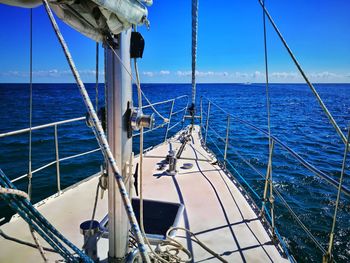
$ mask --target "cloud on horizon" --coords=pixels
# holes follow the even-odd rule
[[[265,73],[257,70],[250,72],[209,71],[196,71],[196,74],[198,82],[238,83],[251,82],[265,82]],[[192,73],[188,70],[182,70],[172,71],[164,69],[157,71],[141,71],[141,82],[190,82]],[[56,82],[60,81],[65,82],[74,80],[70,70],[48,69],[50,70],[34,70],[33,75],[34,81],[38,82],[43,81],[49,81]],[[311,82],[330,82],[350,82],[350,73],[346,73],[344,74],[326,71],[321,72],[311,72],[307,74]],[[288,72],[283,71],[279,72],[269,72],[269,82],[297,82],[304,82],[302,76],[296,72]],[[16,81],[19,82],[26,82],[29,77],[29,71],[6,71],[4,72],[0,72],[0,82]],[[84,81],[94,81],[96,71],[91,69],[78,70]],[[99,76],[104,77],[104,71],[99,72]]]

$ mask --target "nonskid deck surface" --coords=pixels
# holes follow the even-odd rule
[[[220,166],[216,164],[211,155],[201,145],[198,126],[196,125],[192,135],[192,140],[187,144],[183,153],[177,163],[178,171],[177,176],[169,176],[158,170],[159,164],[164,159],[164,155],[170,150],[170,144],[173,150],[177,150],[181,144],[176,137],[146,153],[144,157],[145,162],[144,170],[147,171],[144,180],[144,195],[146,199],[164,200],[170,202],[178,202],[184,204],[185,210],[181,223],[183,227],[189,229],[212,250],[221,255],[229,262],[289,262],[280,254],[257,216],[242,193]],[[195,262],[219,262],[192,240],[183,232],[179,232],[179,239],[192,252]],[[183,163],[192,163],[193,167],[189,169],[182,169]]]
[[[190,229],[203,242],[211,249],[222,256],[229,262],[287,262],[288,260],[282,257],[257,216],[240,190],[219,165],[213,163],[213,158],[201,145],[199,134],[197,126],[192,133],[192,140],[187,144],[183,153],[177,164],[178,172],[175,176],[169,176],[157,169],[168,153],[170,146],[176,151],[180,146],[177,136],[147,152],[144,156],[144,175],[143,184],[144,198],[184,204],[185,210],[180,221],[180,226]],[[38,209],[59,230],[71,241],[80,248],[83,244],[83,239],[79,231],[79,226],[81,222],[90,218],[93,206],[98,178],[94,177],[66,191],[60,196],[46,200]],[[36,249],[22,245],[0,238],[0,262],[42,262],[41,258]],[[187,236],[184,232],[178,231],[177,239],[185,245],[192,253],[195,262],[218,262],[215,258]],[[33,242],[27,225],[19,218],[13,218],[11,222],[1,227],[4,232],[13,237],[29,242]],[[107,194],[105,198],[99,201],[96,217],[100,221],[107,213]],[[101,259],[106,257],[108,249],[108,241],[100,238],[99,245],[99,255]],[[189,169],[182,169],[183,163],[192,163],[193,167]],[[56,260],[60,257],[53,253],[48,253],[49,259]],[[139,161],[136,157],[135,163]],[[42,240],[43,245],[47,245]]]

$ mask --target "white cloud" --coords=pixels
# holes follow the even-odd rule
[[[247,82],[265,82],[265,72],[257,70],[255,71],[240,72],[214,71],[198,71],[195,72],[199,82],[232,82],[236,83]],[[140,80],[147,82],[152,78],[152,81],[183,82],[189,82],[192,74],[191,70],[182,70],[172,71],[165,69],[157,71],[144,71],[140,74],[145,78]],[[48,69],[46,70],[34,70],[33,73],[34,81],[50,81],[50,79],[57,82],[62,81],[73,81],[73,75],[69,69]],[[320,83],[325,82],[332,83],[349,82],[350,78],[350,73],[338,73],[327,71],[320,72],[311,72],[307,74],[311,82]],[[305,83],[302,77],[298,72],[276,71],[269,73],[269,78],[271,82],[300,83]],[[7,81],[11,80],[22,82],[28,81],[29,75],[28,71],[9,70],[0,72],[0,81]],[[96,73],[95,69],[83,69],[78,71],[84,80],[85,81],[93,81]],[[99,73],[100,77],[104,75],[103,69]]]
[[[298,76],[299,75],[295,72],[274,72],[268,75],[272,78],[281,79],[296,79]]]
[[[243,78],[248,78],[249,76],[249,74],[248,73],[236,72],[232,74],[232,77]]]
[[[73,78],[72,71],[68,70],[48,69],[50,70],[35,70],[32,72],[34,78],[44,78],[49,77],[56,78],[68,76],[72,76]],[[29,77],[29,72],[27,71],[7,71],[5,72],[0,72],[0,76],[9,77],[16,77],[25,78]],[[85,69],[87,70],[81,70],[77,71],[79,72],[81,76],[95,76],[97,71],[93,70]],[[104,75],[104,71],[100,71],[98,75]]]
[[[208,77],[219,76],[225,77],[229,76],[229,73],[225,71],[226,72],[222,72],[206,71],[196,71],[196,76],[200,78]],[[176,74],[177,76],[184,77],[190,76],[192,75],[192,71],[177,71]]]
[[[309,76],[311,78],[317,78],[324,79],[337,78],[342,76],[331,72],[326,71],[324,72],[314,73],[310,73]]]
[[[170,73],[170,71],[168,70],[162,70],[158,73],[161,75],[169,75]]]
[[[157,71],[146,71],[142,72],[143,75],[147,77],[163,76],[166,76],[171,74],[172,73],[168,70],[160,70],[159,72]]]
[[[176,75],[181,77],[186,76],[190,76],[191,75],[191,71],[178,71],[177,70]]]
[[[148,77],[152,77],[156,74],[155,73],[150,71],[149,71],[142,72],[143,75]]]

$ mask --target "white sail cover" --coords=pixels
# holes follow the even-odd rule
[[[96,41],[102,41],[109,34],[117,34],[129,28],[133,25],[148,23],[147,18],[148,13],[147,8],[142,4],[151,5],[153,0],[87,0],[83,1],[67,0],[48,0],[49,3],[52,9],[60,19],[81,33]],[[31,8],[36,7],[42,4],[42,0],[0,0],[0,3],[27,8]]]

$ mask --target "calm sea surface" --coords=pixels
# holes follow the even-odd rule
[[[307,85],[283,84],[274,84],[270,86],[271,110],[271,132],[311,164],[335,179],[339,179],[344,151],[344,145],[324,114]],[[304,167],[279,145],[275,145],[273,159],[273,174],[274,184],[299,217],[322,244],[326,247],[332,220],[337,190],[326,182],[313,174]],[[267,130],[265,86],[261,84],[242,85],[236,84],[199,84],[198,95],[207,97],[236,117],[248,121],[261,129]],[[250,167],[244,162],[249,162],[258,171],[265,175],[268,156],[268,141],[263,134],[231,118],[229,157],[232,165],[248,182],[257,193],[262,196],[264,180]],[[33,126],[84,116],[86,112],[76,85],[70,84],[34,84],[33,89]],[[0,84],[0,133],[29,127],[29,86],[25,84]],[[277,197],[275,211],[278,230],[285,240],[292,255],[300,262],[320,262],[322,254],[293,219]],[[12,179],[28,172],[28,147],[29,133],[0,138],[0,168]],[[59,157],[64,158],[98,148],[92,132],[83,121],[58,126]],[[345,135],[350,122],[350,84],[324,84],[315,86]],[[60,167],[62,189],[99,171],[103,159],[101,153],[97,152],[85,156],[62,161]],[[350,198],[342,195],[339,209],[334,248],[337,262],[350,262]],[[34,170],[55,160],[54,127],[32,131],[32,165]],[[56,164],[33,174],[33,201],[36,202],[51,195],[57,190],[56,179]],[[208,132],[208,146],[221,158],[224,145],[217,137],[225,137],[227,116],[212,104],[209,125],[213,129]],[[190,94],[191,85],[177,84],[143,84],[143,90],[152,102],[161,101],[185,94]],[[145,148],[164,141],[165,127],[145,135]],[[0,218],[11,216],[11,210],[0,201]],[[168,114],[172,103],[166,103],[156,108],[163,114]],[[99,105],[104,106],[104,88],[101,84],[99,88]],[[345,180],[345,186],[350,188],[349,160],[347,162]],[[174,112],[186,106],[186,100],[180,100],[175,103]],[[21,189],[27,189],[27,178],[17,182],[16,186]],[[94,85],[87,85],[91,97],[95,99]],[[182,118],[181,113],[173,117],[171,125],[175,124]],[[181,124],[172,129],[170,136],[181,128]],[[203,99],[203,110],[207,111],[208,102]],[[134,151],[138,152],[137,136],[134,143]],[[162,121],[157,117],[156,121],[159,125]],[[261,200],[254,198],[259,205]]]

